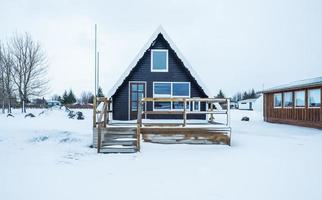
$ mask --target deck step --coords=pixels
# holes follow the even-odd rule
[[[136,140],[130,140],[132,139],[126,140],[122,140],[114,139],[112,140],[105,140],[102,142],[102,146],[111,145],[122,145],[129,146],[136,145]]]
[[[137,137],[136,134],[105,134],[104,137],[104,141],[110,139],[124,139],[129,138],[127,139],[132,139]]]
[[[103,153],[133,153],[137,152],[137,147],[135,146],[128,146],[117,145],[113,146],[105,146],[101,147],[100,152]]]

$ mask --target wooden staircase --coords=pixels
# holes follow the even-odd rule
[[[140,145],[140,135],[137,131],[137,127],[121,126],[108,126],[109,120],[109,113],[111,113],[111,102],[106,98],[96,98],[96,103],[94,100],[93,127],[94,132],[93,137],[93,143],[96,148],[98,153],[134,153],[139,151]],[[100,107],[100,109],[97,108]]]

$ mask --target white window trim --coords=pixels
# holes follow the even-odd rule
[[[275,93],[273,95],[273,107],[276,108],[282,108],[283,104],[283,97],[282,93]],[[275,95],[279,95],[278,94],[281,96],[281,106],[275,106]]]
[[[169,58],[168,54],[168,50],[166,49],[152,49],[151,52],[151,61],[150,66],[151,64],[150,68],[151,66],[151,72],[168,72],[168,62],[169,64],[168,60],[169,62],[168,58]],[[166,69],[153,69],[153,52],[166,52]]]
[[[294,108],[299,109],[305,109],[306,107],[306,94],[305,90],[296,90],[298,91],[294,91]],[[296,93],[299,92],[304,92],[304,105],[302,106],[297,106],[296,101]]]
[[[147,97],[147,82],[145,81],[129,81],[128,84],[128,120],[130,120],[130,114],[131,110],[130,105],[130,94],[131,96],[130,91],[130,83],[144,83],[145,85],[145,97]],[[145,110],[147,109],[147,105],[145,103]],[[146,118],[146,115],[145,116]]]
[[[322,101],[321,96],[321,89],[320,88],[317,88],[313,89],[309,89],[307,90],[307,94],[308,102],[307,100],[308,104],[308,108],[313,109],[320,109],[321,106],[310,106],[310,104],[309,99],[310,101],[309,96],[309,91],[312,90],[320,90],[320,105],[321,103],[321,99]]]
[[[200,101],[193,101],[193,104],[192,111],[200,111]],[[195,103],[198,103],[198,109],[195,109]]]
[[[163,98],[161,97],[170,98],[180,97],[183,98],[190,98],[191,94],[191,83],[189,82],[173,82],[159,81],[155,81],[157,82],[153,82],[153,89],[152,87],[153,93],[153,97],[158,98],[158,97]],[[173,83],[188,83],[189,85],[189,96],[183,96],[173,95]],[[154,92],[154,85],[158,83],[170,83],[171,90],[170,91],[170,95],[156,94]],[[155,109],[154,102],[153,103],[153,111],[172,111],[170,110],[176,111],[185,110],[183,109],[173,109],[173,103],[171,100],[171,105],[170,109]],[[190,109],[190,104],[188,101],[187,103],[189,106],[189,111]]]
[[[282,96],[283,94],[283,98],[282,105],[283,103],[283,108],[290,109],[294,107],[294,93],[291,91],[289,92],[283,92]],[[292,97],[292,104],[293,106],[285,106],[285,94],[287,93],[291,93]]]

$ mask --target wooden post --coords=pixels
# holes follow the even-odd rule
[[[96,102],[97,104],[96,100],[96,96],[94,96],[93,99],[93,126],[95,129],[96,125]]]
[[[185,97],[183,100],[184,106],[183,119],[183,127],[187,126],[186,125],[187,117],[186,111],[186,107],[187,103]]]
[[[140,151],[140,133],[141,135],[140,131],[141,133],[140,129],[142,125],[142,99],[139,99],[138,106],[137,121],[137,150]]]
[[[98,136],[97,134],[98,139],[97,144],[97,153],[100,153],[101,145],[101,132],[100,125],[98,125],[97,132]]]
[[[230,125],[230,99],[227,99],[227,123],[226,123],[229,128]]]
[[[213,110],[213,103],[215,102],[211,101],[210,103],[211,103],[210,107],[211,105],[211,112],[210,121],[213,122],[214,121]]]
[[[104,114],[104,118],[103,127],[106,128],[107,120],[108,111],[107,113],[108,107],[108,103],[107,99],[104,99],[104,111],[103,109]]]

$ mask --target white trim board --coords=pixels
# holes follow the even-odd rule
[[[156,30],[152,35],[145,45],[144,45],[135,58],[130,64],[123,74],[120,77],[116,83],[110,91],[109,91],[107,97],[111,97],[121,85],[125,79],[130,73],[132,69],[136,66],[137,63],[144,54],[146,50],[150,47],[152,43],[157,37],[160,33],[161,33],[170,46],[176,53],[179,58],[183,63],[184,65],[195,79],[200,86],[209,97],[213,96],[207,88],[196,72],[195,72],[190,64],[184,57],[171,39],[165,31],[162,26],[159,26]]]

